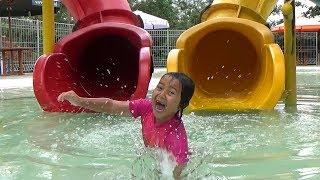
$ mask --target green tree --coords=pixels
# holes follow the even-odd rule
[[[272,12],[271,11],[271,15],[280,15],[282,12],[281,7],[282,9],[282,5],[276,5]],[[271,27],[272,26],[275,26],[279,24],[283,23],[283,19],[281,18],[282,19],[274,20],[271,21],[267,24]]]
[[[318,6],[313,6],[309,7],[307,11],[303,13],[303,16],[309,18],[314,18],[315,16],[319,16],[320,14],[320,7]]]
[[[212,0],[175,0],[175,7],[177,8],[178,14],[177,22],[175,28],[178,29],[187,29],[199,23],[200,21],[201,15],[205,8],[211,4]]]
[[[212,0],[140,0],[142,1],[134,0],[129,0],[129,4],[130,3],[133,10],[139,10],[159,17],[168,20],[171,29],[187,29],[199,23],[201,13],[205,8],[207,6],[211,4]]]
[[[55,15],[55,20],[56,22],[65,23],[75,23],[73,18],[72,18],[67,10],[67,8],[61,3],[60,9],[59,10]]]
[[[168,20],[170,26],[175,27],[177,16],[177,12],[176,8],[174,8],[172,0],[143,0],[139,1],[131,0],[130,2],[133,10],[139,10],[149,14]]]
[[[282,9],[281,11],[282,5],[276,5],[276,6],[272,12],[271,15],[278,15],[282,14]],[[276,20],[274,20],[270,22],[269,23],[270,26],[275,26],[284,22],[283,18]],[[299,6],[304,8],[307,7],[306,5],[301,3],[300,1],[296,1],[295,4],[296,7],[300,7]],[[303,15],[305,14],[304,12]],[[305,17],[307,17],[306,15]]]
[[[68,12],[66,7],[61,3],[59,9],[55,15],[55,22],[64,23],[75,23],[75,22]],[[27,18],[35,20],[37,19],[42,21],[42,15],[37,15],[39,16],[30,16],[25,18]]]

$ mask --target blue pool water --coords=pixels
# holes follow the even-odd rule
[[[31,86],[20,88],[12,87],[8,89],[2,88],[0,92],[0,179],[165,179],[170,163],[157,161],[153,151],[145,148],[140,133],[140,122],[131,118],[103,114],[85,113],[80,114],[48,113],[42,111],[34,97]],[[297,74],[298,102],[297,111],[285,111],[282,100],[273,111],[197,114],[191,113],[183,116],[189,140],[191,154],[189,164],[183,173],[184,179],[320,179],[320,68],[314,67],[310,68],[299,68]],[[161,72],[154,75],[151,83],[153,87],[158,82]]]

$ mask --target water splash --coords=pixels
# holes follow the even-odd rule
[[[165,150],[157,148],[156,149],[152,148],[141,148],[138,157],[134,162],[132,166],[132,172],[131,174],[133,179],[173,179],[173,171],[177,164],[176,163],[172,155]]]

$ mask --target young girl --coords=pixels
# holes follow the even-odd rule
[[[182,171],[188,160],[188,145],[186,132],[183,123],[181,119],[183,111],[189,104],[189,102],[194,92],[195,85],[191,79],[182,73],[171,72],[166,74],[161,77],[160,81],[152,93],[152,99],[142,99],[130,101],[119,101],[107,98],[86,98],[80,97],[73,91],[65,92],[59,95],[58,100],[61,102],[67,100],[73,105],[83,107],[98,112],[106,112],[110,114],[119,114],[129,116],[133,116],[134,118],[141,117],[142,129],[142,134],[145,146],[152,147],[158,147],[167,151],[172,155],[177,164],[173,172],[174,178],[179,178]]]

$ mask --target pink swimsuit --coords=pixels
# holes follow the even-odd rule
[[[187,163],[188,159],[188,146],[186,132],[182,120],[175,116],[170,120],[162,124],[159,124],[155,121],[152,109],[152,104],[150,100],[144,99],[140,99],[129,102],[129,106],[130,110],[134,118],[141,117],[142,131],[143,138],[145,146],[152,147],[159,147],[165,149],[173,155],[175,159],[178,164],[183,164]]]

